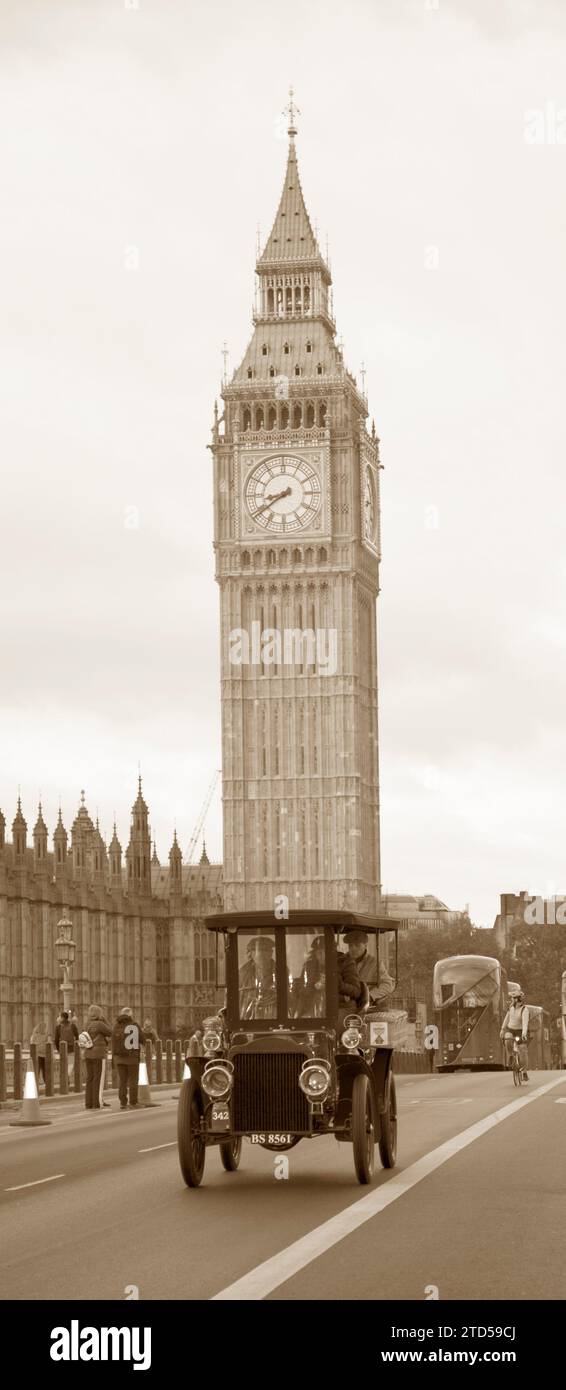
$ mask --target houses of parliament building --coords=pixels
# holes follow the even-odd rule
[[[89,1003],[98,1002],[111,1019],[126,1003],[140,1021],[149,1016],[160,1035],[185,1033],[213,1008],[216,1000],[214,946],[203,924],[204,915],[222,908],[222,868],[209,863],[204,847],[199,865],[184,865],[175,833],[166,868],[152,851],[149,816],[140,781],[132,811],[129,841],[124,854],[115,829],[108,847],[88,811],[83,793],[69,836],[60,813],[49,850],[48,830],[40,807],[30,839],[19,800],[10,842],[7,838],[5,817],[0,810],[0,1042],[28,1041],[35,1023],[46,1018],[52,1032],[61,1006],[61,968],[57,962],[55,943],[61,918],[70,920],[76,952],[72,973],[72,1005],[82,1025]]]

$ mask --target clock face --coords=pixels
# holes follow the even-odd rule
[[[245,501],[249,515],[254,523],[266,531],[279,535],[293,533],[313,525],[321,506],[321,487],[320,478],[311,464],[300,458],[284,455],[269,458],[256,465],[251,472],[245,484]]]
[[[364,477],[363,512],[363,526],[365,539],[375,545],[377,512],[375,482],[370,468],[366,466]]]

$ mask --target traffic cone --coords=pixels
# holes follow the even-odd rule
[[[37,1081],[31,1056],[28,1060],[24,1086],[24,1097],[19,1119],[10,1123],[10,1127],[25,1126],[42,1126],[49,1125],[53,1122],[48,1119],[42,1119],[40,1109]]]
[[[142,1059],[139,1064],[138,1087],[138,1105],[148,1108],[158,1105],[158,1103],[152,1101],[146,1061]]]
[[[183,1073],[182,1078],[183,1081],[191,1079],[191,1074],[190,1067],[186,1059],[185,1061]]]

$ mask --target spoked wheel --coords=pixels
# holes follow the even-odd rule
[[[203,1100],[199,1085],[195,1078],[182,1082],[179,1098],[178,1111],[178,1149],[180,1166],[185,1183],[190,1187],[198,1187],[201,1183],[204,1171],[206,1146],[201,1130],[201,1120],[203,1113]]]
[[[522,1082],[522,1074],[521,1069],[518,1062],[518,1059],[514,1058],[513,1063],[513,1077],[515,1086],[520,1086]]]
[[[352,1110],[351,1125],[353,1144],[354,1165],[358,1181],[363,1184],[369,1183],[373,1177],[374,1161],[374,1134],[372,1093],[368,1077],[364,1074],[360,1074],[355,1077],[352,1090]]]
[[[388,1078],[386,1094],[385,1108],[381,1116],[381,1136],[379,1142],[379,1150],[381,1162],[384,1168],[394,1167],[396,1161],[397,1143],[397,1114],[396,1091],[394,1076],[390,1071]]]
[[[235,1172],[239,1167],[242,1149],[242,1136],[229,1140],[223,1141],[220,1145],[220,1153],[222,1164],[225,1170],[229,1172]]]

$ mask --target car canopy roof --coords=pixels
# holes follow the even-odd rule
[[[256,930],[262,928],[273,929],[291,927],[315,930],[328,926],[342,931],[354,928],[370,932],[398,931],[400,923],[398,919],[333,909],[290,909],[287,918],[277,918],[272,911],[240,911],[215,914],[205,917],[205,926],[212,931],[232,932],[242,929]]]

